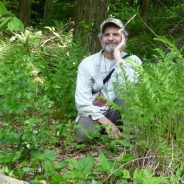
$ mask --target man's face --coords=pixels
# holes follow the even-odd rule
[[[102,49],[103,49],[108,52],[113,52],[116,47],[121,41],[123,36],[124,36],[123,33],[122,33],[120,28],[113,26],[109,26],[111,27],[106,27],[100,41],[101,41],[101,43]]]

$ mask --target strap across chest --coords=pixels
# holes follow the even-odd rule
[[[103,84],[104,84],[110,79],[112,74],[115,70],[114,67],[109,73],[103,80]],[[127,54],[126,55],[121,58],[124,59],[130,56],[131,55]]]

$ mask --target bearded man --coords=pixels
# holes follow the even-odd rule
[[[109,107],[108,102],[112,101],[121,106],[123,102],[118,99],[117,90],[117,84],[122,87],[126,80],[134,83],[137,79],[138,73],[132,65],[132,63],[139,65],[143,64],[141,61],[136,55],[127,55],[123,50],[125,47],[128,34],[125,29],[123,24],[119,19],[111,18],[104,21],[100,26],[99,40],[100,39],[102,49],[101,51],[86,58],[81,62],[78,68],[78,73],[76,85],[75,99],[78,115],[76,121],[81,128],[77,129],[77,135],[78,139],[83,141],[90,137],[91,134],[95,131],[98,124],[104,125],[107,134],[113,139],[119,139],[120,128],[118,128],[118,125],[122,126],[122,124],[118,124],[121,119],[119,112]]]

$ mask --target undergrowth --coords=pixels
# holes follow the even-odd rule
[[[58,33],[52,28],[47,28],[48,30],[44,33],[40,31],[27,30],[23,33],[19,34],[17,33],[9,39],[0,40],[0,97],[1,101],[0,112],[0,167],[2,172],[8,175],[29,181],[36,184],[44,180],[51,184],[68,183],[90,183],[95,184],[108,183],[125,184],[132,183],[141,184],[154,183],[152,184],[184,183],[183,178],[184,165],[182,152],[183,150],[183,126],[182,122],[183,118],[183,92],[184,72],[183,57],[180,52],[174,45],[163,39],[159,39],[167,44],[172,49],[168,52],[157,49],[158,53],[155,57],[155,63],[148,63],[144,65],[144,69],[139,77],[139,81],[136,85],[127,82],[125,87],[118,92],[125,103],[125,107],[120,109],[123,121],[129,125],[120,140],[110,140],[107,136],[102,136],[98,139],[92,140],[89,145],[83,144],[78,144],[75,135],[75,130],[74,119],[76,114],[74,100],[75,83],[78,65],[85,54],[79,42],[73,42],[72,32],[67,33],[63,32]]]
[[[119,95],[126,105],[121,109],[122,121],[129,125],[125,130],[132,135],[127,138],[126,132],[124,134],[124,141],[131,147],[132,145],[132,152],[136,152],[140,155],[144,155],[146,152],[149,159],[144,162],[152,161],[152,166],[155,172],[162,171],[164,175],[175,175],[176,170],[182,166],[183,154],[183,127],[184,110],[183,107],[183,97],[184,89],[183,85],[184,79],[184,57],[174,44],[163,38],[156,39],[163,42],[168,45],[170,51],[165,52],[160,49],[156,49],[158,54],[155,57],[155,63],[145,63],[143,72],[140,68],[136,68],[140,73],[138,84],[134,84],[127,82],[124,87],[119,90]],[[183,175],[183,171],[179,174]]]

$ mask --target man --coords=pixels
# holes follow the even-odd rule
[[[117,85],[113,84],[118,83],[122,86],[126,79],[122,77],[122,73],[125,73],[127,81],[136,82],[137,72],[128,60],[141,66],[141,60],[137,56],[133,55],[129,56],[124,52],[122,52],[125,46],[126,42],[127,34],[122,23],[119,19],[111,18],[103,21],[100,27],[100,31],[99,38],[101,43],[102,49],[101,51],[84,59],[80,64],[78,70],[75,98],[77,110],[78,110],[78,116],[76,120],[81,127],[81,128],[77,130],[77,135],[80,140],[86,140],[88,135],[89,135],[96,130],[97,124],[101,124],[105,126],[106,132],[111,138],[115,139],[119,138],[120,129],[117,126],[120,119],[120,115],[116,110],[110,109],[108,105],[108,100],[113,101],[119,105],[123,105],[118,99],[116,92]]]

